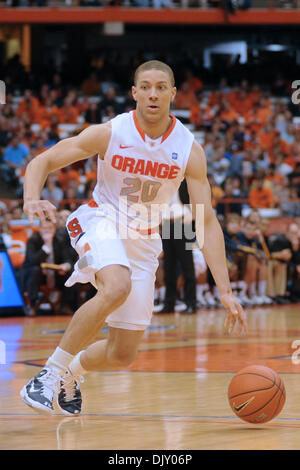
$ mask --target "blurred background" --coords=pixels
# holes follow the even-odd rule
[[[73,291],[64,289],[63,284],[76,260],[76,253],[70,248],[65,228],[66,217],[81,203],[90,199],[96,180],[96,156],[50,175],[41,196],[54,202],[59,212],[57,227],[41,233],[38,220],[32,228],[22,210],[23,180],[27,163],[59,140],[76,134],[91,124],[105,122],[118,114],[136,108],[130,92],[135,67],[146,60],[157,59],[167,62],[174,70],[178,92],[171,112],[190,129],[206,151],[209,181],[212,189],[212,202],[224,230],[232,286],[244,305],[272,305],[299,301],[300,258],[299,254],[300,222],[300,0],[244,0],[238,1],[178,0],[67,0],[63,2],[47,0],[10,0],[0,3],[0,78],[2,85],[0,112],[0,230],[3,250],[8,252],[20,291],[24,297],[25,315],[41,314],[43,309],[54,314],[71,314],[77,306],[92,294],[92,288],[75,286]],[[191,314],[201,307],[214,308],[220,305],[213,281],[199,250],[194,249],[194,269],[190,274],[196,284],[196,299],[188,298],[184,290],[187,274],[178,263],[176,305],[166,305],[166,266],[163,255],[157,277],[154,312],[161,313],[176,308],[183,311],[189,306]],[[46,236],[53,241],[51,258],[40,251]],[[55,270],[42,268],[44,261],[61,266]]]

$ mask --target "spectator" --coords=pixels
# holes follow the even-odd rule
[[[267,289],[267,260],[264,252],[263,252],[261,244],[258,238],[257,225],[247,218],[241,230],[237,235],[239,242],[244,245],[244,249],[250,253],[247,255],[246,266],[243,280],[247,283],[247,295],[253,305],[271,304],[272,300],[266,295]]]
[[[101,102],[101,106],[103,114],[107,115],[112,110],[109,108],[113,108],[114,113],[117,114],[122,113],[124,108],[122,104],[118,102],[117,97],[116,89],[113,87],[109,87],[105,94],[103,99]]]
[[[300,244],[299,227],[296,223],[291,223],[288,228],[287,233],[287,237],[291,245],[292,257],[291,257],[288,270],[289,270],[288,276],[289,278],[288,285],[289,283],[290,299],[293,302],[300,302]]]
[[[63,191],[66,191],[69,185],[69,181],[71,180],[75,180],[79,185],[80,181],[80,176],[78,171],[76,170],[71,166],[61,169],[59,174],[58,179],[59,184]]]
[[[44,189],[42,191],[41,198],[47,200],[51,201],[56,207],[59,207],[59,203],[64,197],[64,193],[62,189],[58,186],[58,178],[56,174],[52,173],[48,176]]]
[[[2,175],[4,179],[8,184],[16,186],[18,185],[18,179],[16,171],[26,166],[30,153],[30,151],[28,147],[20,141],[19,135],[12,136],[12,138],[8,146],[4,149],[3,162],[0,166]]]
[[[98,103],[94,102],[90,102],[84,114],[85,122],[89,124],[97,124],[102,122],[102,118],[101,105]]]
[[[264,177],[259,177],[254,181],[255,185],[249,192],[249,201],[250,207],[255,208],[272,208],[275,204],[274,197],[273,193],[271,189],[264,186]]]
[[[175,99],[174,106],[177,109],[190,109],[198,105],[194,90],[191,87],[190,83],[188,82],[184,82],[181,86],[178,91]]]
[[[92,96],[94,95],[99,96],[100,92],[100,82],[98,78],[96,73],[94,71],[90,73],[90,75],[83,81],[82,86],[82,92],[84,96]]]
[[[270,259],[268,265],[268,271],[267,294],[275,303],[284,304],[288,303],[287,296],[287,274],[288,264],[292,256],[292,247],[290,242],[285,234],[271,234],[268,240],[268,244],[270,251]]]
[[[60,108],[59,113],[59,121],[60,123],[69,124],[77,124],[78,122],[79,112],[77,108],[72,104],[72,100],[73,101],[71,97],[67,97],[64,99],[63,106]]]
[[[248,253],[247,246],[241,243],[237,235],[241,232],[241,217],[237,214],[228,213],[225,218],[224,228],[223,228],[226,251],[228,267],[232,289],[235,293],[243,306],[249,306],[253,304],[247,296],[247,292],[248,286],[244,279],[245,272]]]
[[[166,289],[165,293],[164,306],[160,313],[169,313],[175,311],[175,305],[178,298],[177,283],[179,274],[182,273],[184,281],[184,302],[186,306],[182,313],[196,313],[196,281],[192,250],[187,247],[186,244],[195,241],[187,238],[187,233],[192,233],[191,218],[191,213],[189,222],[184,223],[187,209],[180,200],[180,192],[178,192],[173,201],[170,209],[170,213],[164,219],[162,225],[162,237],[164,257],[164,281]],[[182,185],[186,184],[183,181]]]
[[[297,188],[297,194],[299,198],[300,196],[300,162],[297,162],[294,169],[291,173],[288,174],[288,178],[290,185],[291,185]]]
[[[31,90],[27,89],[26,89],[24,93],[24,95],[23,100],[21,100],[18,106],[17,113],[16,112],[17,117],[21,117],[22,115],[26,115],[30,120],[31,122],[35,122],[37,115],[39,111],[40,104],[38,98],[34,97]]]
[[[61,313],[72,314],[76,306],[76,292],[64,287],[64,283],[75,262],[75,257],[74,252],[66,235],[65,229],[56,229],[55,225],[51,222],[44,222],[41,226],[39,232],[35,232],[29,239],[27,243],[26,253],[21,275],[23,292],[27,292],[29,301],[28,315],[33,316],[37,314],[40,289],[44,282],[50,290],[56,286],[62,290],[61,309]],[[60,265],[60,270],[56,272],[50,268],[43,272],[41,265],[44,262]]]
[[[300,207],[298,189],[295,185],[295,187],[291,187],[287,188],[287,199],[286,201],[282,200],[281,203],[282,216],[292,218],[299,216],[300,216]]]

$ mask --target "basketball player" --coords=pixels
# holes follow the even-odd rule
[[[191,134],[169,111],[176,94],[173,72],[168,65],[158,61],[149,61],[139,66],[136,71],[132,93],[136,103],[136,110],[119,115],[107,123],[88,127],[76,137],[64,139],[32,160],[27,166],[24,184],[24,211],[32,222],[35,214],[43,221],[48,219],[55,221],[55,207],[48,201],[39,199],[48,174],[73,163],[97,154],[99,167],[98,180],[90,202],[79,207],[66,221],[72,245],[80,256],[67,285],[90,282],[98,289],[96,295],[85,303],[75,312],[59,345],[47,361],[41,372],[24,386],[21,392],[23,400],[38,411],[53,412],[54,401],[65,415],[75,415],[81,412],[81,393],[79,387],[79,379],[85,372],[123,368],[131,364],[135,358],[144,332],[151,321],[153,306],[155,275],[162,246],[160,237],[155,232],[159,223],[155,215],[145,229],[145,223],[152,208],[172,200],[182,181],[186,177],[192,205],[204,204],[205,239],[203,252],[219,289],[221,301],[227,312],[225,327],[231,334],[236,326],[239,334],[248,330],[242,308],[232,293],[227,271],[223,235],[211,205],[210,189],[206,176],[206,162],[203,150]],[[135,228],[130,211],[133,204],[139,204],[144,229]],[[106,320],[109,327],[108,339],[93,342]],[[132,236],[121,236],[119,231],[125,227]]]

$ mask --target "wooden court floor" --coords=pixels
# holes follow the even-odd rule
[[[250,334],[246,337],[230,337],[224,334],[223,327],[225,312],[221,310],[203,310],[194,315],[185,316],[180,313],[154,316],[151,326],[146,330],[138,358],[128,370],[99,372],[93,372],[86,376],[82,388],[84,406],[82,416],[75,418],[64,417],[57,412],[52,418],[37,414],[22,402],[19,392],[25,382],[39,371],[57,344],[68,322],[70,317],[0,318],[0,338],[5,344],[6,364],[0,365],[0,449],[68,450],[79,449],[122,450],[182,450],[300,450],[300,401],[299,394],[300,366],[291,361],[294,350],[291,343],[300,339],[300,304],[293,305],[246,309]],[[287,395],[286,403],[279,417],[264,425],[253,425],[243,422],[233,414],[227,400],[227,387],[234,373],[250,364],[262,364],[272,368],[279,373],[285,384]],[[105,337],[108,330],[104,329],[97,338]]]

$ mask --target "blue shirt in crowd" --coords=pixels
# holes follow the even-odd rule
[[[4,162],[8,162],[13,164],[17,166],[22,166],[26,159],[30,153],[30,151],[26,144],[20,143],[19,143],[17,147],[10,146],[7,146],[4,152],[3,159]]]

